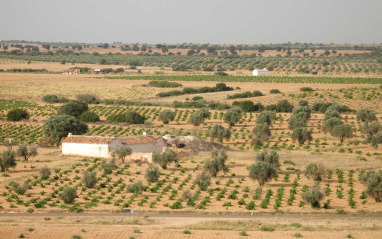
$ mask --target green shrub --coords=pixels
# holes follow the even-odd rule
[[[148,85],[153,87],[166,88],[172,88],[181,87],[182,85],[182,84],[175,82],[164,81],[160,80],[162,81],[150,81]]]
[[[19,121],[23,119],[29,119],[29,114],[26,110],[22,109],[12,109],[14,110],[10,110],[7,114],[7,121]]]
[[[271,88],[270,93],[273,94],[281,93],[280,90],[276,89],[272,89]]]
[[[89,109],[87,104],[83,102],[77,101],[70,101],[66,103],[58,108],[57,111],[59,115],[70,115],[75,117],[78,118],[81,114]]]
[[[200,189],[201,190],[203,191],[207,190],[211,180],[211,176],[207,174],[207,173],[203,171],[202,173],[198,174],[195,180],[194,179],[194,184],[198,185]]]
[[[247,236],[249,235],[245,232],[247,231],[243,231],[239,232],[239,235],[242,236]]]
[[[319,208],[320,206],[320,202],[323,198],[324,196],[321,192],[319,187],[316,185],[314,186],[313,186],[311,190],[309,190],[303,194],[303,199],[309,203],[310,203],[313,208]]]
[[[41,168],[40,171],[40,176],[42,180],[45,180],[49,178],[51,174],[51,170],[46,166],[45,166]]]
[[[61,199],[66,203],[70,203],[74,202],[75,199],[77,195],[76,192],[76,188],[72,188],[72,187],[65,186],[65,187],[60,195]]]
[[[97,172],[84,172],[82,181],[85,186],[85,187],[89,188],[93,188],[97,182],[96,173]]]
[[[148,183],[149,181],[149,183],[158,181],[160,174],[159,168],[155,166],[152,164],[150,164],[148,168],[147,167],[145,177],[147,181]]]
[[[190,234],[192,233],[188,230],[184,230],[183,233],[184,234]]]
[[[144,187],[141,181],[138,182],[133,184],[128,185],[127,188],[127,192],[130,193],[138,193],[143,191],[144,189]]]
[[[299,89],[301,90],[299,91],[308,92],[315,91],[310,87],[303,87]]]
[[[77,100],[81,102],[83,102],[87,104],[99,104],[100,102],[100,101],[97,96],[90,94],[78,94],[80,95],[76,95]]]
[[[273,227],[265,225],[264,225],[262,226],[261,227],[261,231],[273,232],[275,229]]]
[[[52,94],[48,94],[48,95],[43,96],[42,100],[47,103],[59,103],[67,100],[65,99],[61,99],[56,95]]]
[[[95,122],[100,121],[100,120],[99,116],[95,113],[90,111],[86,111],[84,112],[79,116],[79,120],[85,122]]]

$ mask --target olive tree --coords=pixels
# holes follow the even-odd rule
[[[0,166],[1,172],[3,172],[7,171],[10,167],[15,168],[17,164],[16,162],[15,153],[15,152],[10,149],[6,150],[4,150],[0,155]]]
[[[328,120],[323,121],[323,125],[322,129],[324,133],[325,134],[329,132],[330,134],[335,126],[343,124],[340,118],[334,117],[331,118],[326,119]]]
[[[341,143],[343,142],[345,138],[349,138],[353,137],[353,131],[351,126],[347,124],[342,124],[340,125],[334,126],[332,131],[331,134],[332,136],[337,137],[339,138]]]
[[[97,172],[84,172],[83,176],[82,181],[85,186],[85,187],[89,188],[93,188],[97,182],[96,173]]]
[[[326,174],[326,170],[324,166],[319,164],[314,163],[310,163],[312,164],[307,165],[305,171],[305,175],[307,178],[311,178],[315,181],[321,181],[325,174]]]
[[[221,125],[219,124],[215,124],[210,133],[211,140],[212,139],[217,138],[220,143],[224,142],[223,141],[223,139],[229,140],[231,136],[231,132],[229,128],[225,128]]]
[[[375,148],[377,148],[380,143],[381,145],[382,141],[382,133],[377,133],[376,135],[372,136],[371,141],[371,145]]]
[[[145,177],[147,181],[148,182],[150,183],[158,181],[160,174],[159,168],[156,166],[152,164],[150,164],[146,170]]]
[[[20,145],[16,152],[17,155],[23,157],[24,157],[25,162],[26,160],[27,162],[29,158],[37,155],[38,154],[36,146],[29,146],[25,144],[21,145]]]
[[[65,186],[60,195],[59,195],[60,197],[64,202],[69,204],[70,203],[74,202],[75,199],[77,195],[75,187],[71,187]]]
[[[170,110],[163,110],[159,115],[158,119],[162,121],[164,124],[168,124],[169,122],[174,120],[175,116],[174,112]]]
[[[292,140],[294,141],[298,140],[299,144],[301,145],[308,141],[309,144],[312,139],[312,130],[309,130],[305,127],[294,128],[292,135]]]
[[[177,160],[177,156],[175,152],[172,150],[170,149],[166,152],[164,152],[160,154],[158,153],[153,153],[152,157],[152,161],[155,163],[160,164],[158,165],[162,167],[162,169],[166,169],[168,164],[172,162],[176,162]]]
[[[288,128],[292,130],[299,128],[306,127],[307,125],[308,119],[309,121],[309,116],[307,112],[303,112],[303,111],[296,114],[292,114],[292,115],[289,120],[288,124]]]
[[[309,189],[303,194],[303,198],[306,202],[310,203],[313,208],[319,208],[320,206],[320,201],[322,201],[324,197],[323,193],[321,192],[319,187],[318,185],[314,185],[311,189]]]
[[[203,114],[198,111],[190,115],[189,120],[188,118],[188,122],[194,125],[194,126],[198,126],[203,123],[204,123],[205,118],[204,118]]]
[[[358,109],[357,116],[357,120],[359,120],[363,122],[371,122],[376,120],[376,116],[375,112],[372,111],[367,109],[360,109],[359,111]]]
[[[362,127],[362,130],[365,134],[366,132],[367,137],[365,141],[367,143],[371,142],[373,136],[380,132],[381,130],[381,126],[379,122],[378,121],[375,121],[371,122],[365,122]]]
[[[220,171],[227,171],[227,167],[226,167],[225,163],[228,157],[225,151],[226,150],[220,149],[222,150],[216,150],[216,149],[212,151],[211,154],[213,158],[211,159],[207,159],[204,165],[204,170],[208,172],[212,177],[216,177],[217,173]]]
[[[240,108],[234,108],[227,110],[227,111],[224,115],[223,120],[224,118],[224,122],[228,123],[230,126],[234,126],[236,122],[237,123],[240,120],[242,116],[242,112]]]
[[[199,173],[193,183],[194,184],[199,186],[200,190],[204,191],[207,190],[209,185],[210,185],[211,181],[211,176],[207,173],[203,171],[200,174]]]
[[[254,180],[257,180],[258,182],[261,186],[263,185],[268,181],[275,176],[277,172],[276,168],[272,167],[273,166],[269,164],[264,162],[259,161],[254,164],[253,164],[248,167],[249,173],[249,177]]]
[[[132,154],[132,149],[129,147],[125,145],[123,145],[117,148],[117,149],[113,151],[113,156],[117,157],[123,164],[125,163],[125,159],[127,156]]]
[[[267,142],[270,138],[271,136],[271,132],[267,124],[257,124],[256,122],[256,124],[252,131],[252,142],[256,144],[261,146],[263,142]]]
[[[272,125],[273,121],[276,119],[276,115],[275,112],[271,111],[263,111],[257,116],[256,121],[256,125],[259,124],[266,124],[268,126]]]
[[[279,156],[277,152],[278,151],[270,150],[272,151],[263,150],[263,151],[256,154],[256,158],[254,158],[258,161],[266,163],[270,165],[276,169],[277,169],[280,167]]]

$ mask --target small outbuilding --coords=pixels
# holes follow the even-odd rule
[[[66,70],[65,70],[61,73],[64,74],[70,75],[75,74],[80,74],[80,69],[68,69]]]
[[[255,69],[253,72],[253,76],[268,75],[269,73],[269,71],[265,68],[263,69]]]

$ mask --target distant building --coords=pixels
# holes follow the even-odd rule
[[[130,155],[130,159],[151,162],[153,153],[160,153],[164,152],[167,148],[167,141],[160,136],[148,136],[145,132],[144,135],[121,137],[109,137],[91,136],[87,136],[73,135],[69,134],[67,138],[63,140],[62,145],[62,155],[76,155],[94,157],[107,158],[111,158],[111,153],[119,147],[123,145],[129,146],[132,150],[132,155]]]
[[[68,69],[66,70],[65,70],[61,73],[64,74],[70,75],[75,74],[80,74],[80,70],[78,69]]]
[[[105,71],[102,69],[96,69],[92,72],[95,74],[105,74]]]
[[[262,69],[255,69],[253,72],[253,76],[268,75],[269,73],[269,72],[265,67],[264,69],[260,70]]]

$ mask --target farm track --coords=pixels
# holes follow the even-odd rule
[[[136,216],[145,216],[151,218],[200,218],[223,219],[256,219],[281,218],[285,219],[320,218],[330,219],[328,218],[339,219],[371,218],[380,219],[382,218],[382,214],[371,214],[373,215],[355,214],[338,215],[328,214],[280,214],[276,215],[266,214],[242,215],[234,215],[208,214],[184,213],[149,213],[140,212],[133,214]],[[0,217],[121,217],[122,214],[118,213],[0,213]]]

